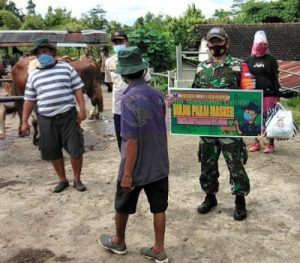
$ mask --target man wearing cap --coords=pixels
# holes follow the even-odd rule
[[[199,159],[201,163],[201,167],[200,184],[202,189],[206,194],[205,200],[198,208],[198,212],[202,214],[208,213],[211,209],[217,205],[217,200],[215,195],[218,191],[219,185],[218,178],[219,176],[218,163],[219,156],[222,150],[230,175],[231,193],[236,196],[235,203],[234,220],[244,220],[246,217],[246,205],[244,196],[248,194],[250,190],[250,182],[244,167],[247,160],[247,152],[245,144],[241,138],[231,138],[201,137],[199,147]],[[241,80],[241,61],[230,56],[227,52],[229,45],[229,38],[225,30],[219,27],[214,27],[207,33],[207,46],[211,55],[209,59],[200,63],[197,70],[192,87],[195,88],[220,89],[239,89]]]
[[[111,39],[115,55],[107,59],[105,63],[105,82],[112,87],[113,94],[112,95],[112,110],[113,114],[115,131],[119,150],[121,149],[121,142],[122,140],[120,134],[120,130],[121,108],[121,97],[126,88],[127,88],[128,84],[124,82],[120,74],[116,74],[116,67],[118,60],[117,53],[121,50],[125,49],[128,45],[128,39],[127,34],[121,31],[117,31],[112,34]],[[147,69],[146,71],[145,69],[144,76],[147,82],[150,80],[150,75]]]
[[[99,240],[100,245],[111,252],[121,255],[128,253],[125,241],[125,232],[129,214],[135,214],[139,195],[143,188],[145,192],[150,206],[150,211],[153,213],[155,240],[153,247],[144,247],[141,252],[143,256],[154,260],[159,263],[164,263],[168,262],[168,257],[164,250],[164,240],[166,217],[165,212],[168,205],[168,180],[169,166],[167,144],[167,137],[165,119],[166,110],[163,96],[157,91],[152,88],[143,78],[144,72],[148,67],[148,63],[142,60],[141,52],[138,47],[128,47],[118,52],[118,64],[116,68],[116,73],[120,74],[128,84],[121,101],[121,134],[122,140],[121,155],[115,200],[115,209],[116,213],[115,218],[116,232],[113,236],[105,234],[100,235]]]
[[[56,53],[56,48],[47,38],[38,39],[34,42],[33,53],[37,58],[39,65],[31,71],[28,77],[25,90],[22,123],[21,128],[23,135],[28,135],[30,131],[28,120],[35,105],[37,105],[38,117],[38,121],[40,132],[39,148],[43,159],[51,161],[60,181],[53,191],[57,193],[62,191],[68,187],[69,183],[66,177],[62,147],[66,150],[70,156],[74,177],[74,182],[73,186],[79,191],[85,191],[86,187],[82,183],[80,178],[82,166],[84,149],[82,130],[80,126],[81,121],[86,118],[86,111],[82,88],[84,84],[77,73],[68,63],[61,61],[56,61],[55,57]],[[79,112],[77,112],[75,98],[79,107]]]

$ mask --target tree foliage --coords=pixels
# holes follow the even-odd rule
[[[34,4],[32,0],[28,0],[26,9],[27,11],[27,16],[32,16],[36,15],[35,10],[36,4]]]
[[[106,30],[108,34],[113,32],[119,30],[129,33],[129,41],[131,45],[138,45],[142,50],[146,58],[157,71],[162,71],[174,67],[175,45],[181,45],[183,50],[187,50],[193,46],[197,39],[197,35],[194,29],[196,25],[207,23],[221,25],[231,23],[292,22],[300,22],[300,0],[279,0],[275,1],[259,0],[234,0],[230,10],[217,9],[211,18],[206,19],[199,8],[194,4],[188,5],[181,16],[177,17],[167,16],[160,14],[154,14],[149,12],[144,16],[138,17],[133,25],[129,26],[116,21],[107,21],[106,16],[106,11],[99,5],[85,13],[79,18],[73,17],[71,12],[65,8],[53,8],[49,6],[46,14],[42,16],[36,13],[36,0],[27,0],[26,15],[21,12],[13,1],[9,0],[0,0],[0,28],[5,30],[9,29],[40,30],[65,30],[74,32],[78,32],[84,29]],[[67,49],[63,51],[69,52]]]
[[[86,25],[87,29],[104,30],[107,26],[107,21],[105,17],[105,15],[106,11],[102,9],[100,5],[97,5],[96,8],[94,8],[88,11],[88,14],[84,14],[82,17],[83,23]]]
[[[290,22],[300,22],[300,0],[281,0],[272,2],[252,0],[248,0],[250,1],[245,2],[240,5],[240,9],[235,19],[235,22],[240,23],[266,23],[283,22],[281,23]]]
[[[6,10],[0,10],[0,28],[3,30],[14,29],[19,29],[21,25],[21,23],[18,17],[11,12]]]
[[[49,29],[58,29],[71,20],[72,20],[71,11],[67,11],[66,8],[57,8],[53,10],[54,9],[50,6],[49,5],[48,10],[45,16],[45,24],[48,30]]]
[[[221,24],[219,25],[225,24],[229,24],[233,22],[233,11],[227,11],[223,9],[216,9],[213,15],[212,19],[208,19],[208,23],[211,24]]]
[[[137,46],[141,49],[145,60],[149,62],[151,67],[157,72],[164,71],[173,67],[172,59],[172,55],[175,49],[172,40],[168,34],[164,32],[155,31],[146,26],[144,27],[141,26],[129,33],[129,39],[130,45]]]
[[[10,12],[14,14],[18,19],[22,20],[24,16],[21,11],[17,8],[15,3],[12,1],[4,0],[0,0],[0,10],[5,10]]]
[[[194,44],[196,40],[197,36],[195,32],[195,25],[199,24],[203,24],[205,21],[204,17],[201,10],[197,8],[196,8],[195,4],[191,4],[193,5],[188,5],[187,9],[181,17],[177,18],[173,18],[169,16],[167,17],[166,22],[166,27],[173,37],[176,45],[180,45],[184,48],[182,49],[187,49],[194,45]]]
[[[39,15],[34,15],[30,16],[26,16],[24,21],[20,29],[23,30],[42,30],[46,28],[46,26],[43,18]]]

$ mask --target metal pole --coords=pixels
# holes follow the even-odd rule
[[[177,68],[177,80],[182,80],[182,49],[181,45],[177,46],[176,47],[176,52]]]
[[[8,96],[4,97],[0,97],[0,103],[3,102],[10,102],[19,101],[23,101],[24,99],[24,97],[22,96]]]

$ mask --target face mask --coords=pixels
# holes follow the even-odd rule
[[[265,55],[268,48],[269,47],[261,46],[257,46],[255,49],[257,56],[264,56]]]
[[[55,61],[53,56],[46,54],[42,54],[38,56],[38,60],[42,67],[48,67],[54,64]]]
[[[253,119],[253,116],[250,114],[246,112],[244,112],[244,119],[247,121],[249,121]]]
[[[126,47],[126,45],[124,44],[120,45],[113,46],[114,52],[117,53],[121,50],[124,50]]]
[[[209,47],[210,53],[213,55],[211,56],[218,57],[219,57],[225,54],[226,50],[226,44],[222,45],[215,45],[211,47]]]

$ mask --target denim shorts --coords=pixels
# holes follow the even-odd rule
[[[133,214],[136,212],[136,208],[140,192],[143,188],[147,197],[150,207],[150,211],[153,213],[157,213],[166,212],[168,205],[168,177],[159,180],[143,186],[137,186],[130,192],[125,192],[121,186],[121,182],[117,182],[117,189],[115,197],[115,210],[120,213],[129,214]]]
[[[72,109],[64,113],[57,115],[53,117],[46,117],[38,114],[38,122],[40,134],[39,144],[39,148],[41,152],[42,158],[45,160],[55,160],[63,158],[62,148],[63,148],[67,151],[71,158],[77,159],[81,157],[85,151],[84,146],[84,142],[83,133],[81,128],[77,121],[77,112],[76,108],[72,108]]]

